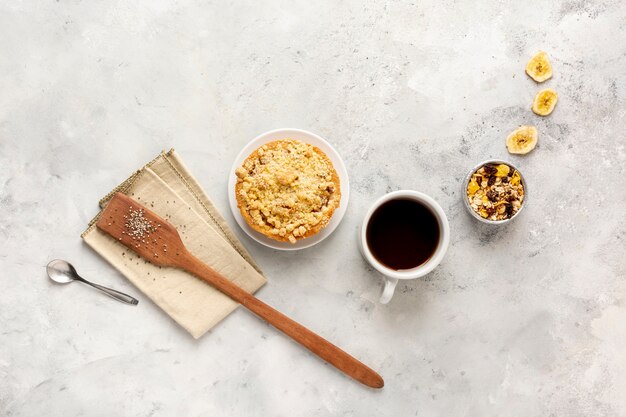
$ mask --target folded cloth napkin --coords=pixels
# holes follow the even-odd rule
[[[184,164],[174,149],[163,153],[134,173],[100,201],[100,207],[104,208],[115,192],[119,191],[128,195],[168,220],[177,228],[185,245],[191,253],[211,267],[246,290],[252,293],[265,284],[266,280],[261,271],[247,251],[236,237]],[[158,267],[146,261],[108,235],[96,228],[95,224],[99,217],[100,212],[90,223],[87,229],[81,236],[87,244],[116,268],[138,288],[195,338],[201,336],[237,308],[238,304],[203,281],[184,271],[174,268]]]

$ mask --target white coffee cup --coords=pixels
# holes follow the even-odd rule
[[[398,280],[404,280],[420,278],[431,272],[442,260],[447,250],[449,244],[450,236],[449,224],[445,213],[441,207],[434,199],[423,193],[410,190],[401,190],[386,194],[377,200],[368,211],[364,219],[359,232],[359,244],[362,255],[373,267],[385,276],[385,285],[380,300],[381,304],[387,304],[391,299],[394,293]],[[439,237],[439,241],[434,253],[427,261],[420,265],[410,269],[402,270],[395,270],[388,267],[377,260],[370,250],[368,246],[366,237],[367,227],[374,212],[383,204],[391,200],[401,200],[414,200],[430,210],[437,220],[440,232]]]

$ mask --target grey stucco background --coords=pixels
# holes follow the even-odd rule
[[[168,416],[265,416],[626,416],[626,185],[626,137],[626,4],[620,1],[498,1],[344,2],[92,1],[5,1],[0,4],[0,374],[0,416]],[[271,281],[258,296],[362,359],[386,378],[384,391],[370,391],[343,376],[247,313],[239,310],[199,341],[194,341],[81,241],[79,235],[96,212],[98,199],[162,149],[176,148],[223,213],[228,216],[226,176],[238,151],[255,135],[279,127],[298,127],[316,132],[331,142],[344,158],[352,181],[351,199],[345,219],[332,237],[313,248],[296,253],[280,253],[258,246],[238,232]],[[441,203],[450,221],[453,239],[444,263],[427,278],[401,284],[388,306],[377,304],[382,279],[360,259],[355,232],[369,204],[385,192],[404,188],[426,192]],[[508,159],[520,167],[529,182],[529,206],[506,228],[494,229],[474,223],[463,210],[459,182],[472,165],[490,157]],[[50,284],[44,274],[45,263],[56,257],[71,260],[85,277],[141,297],[138,308],[125,307],[77,284],[61,288]],[[534,124],[539,130],[539,147],[525,157],[508,156],[504,143],[507,133],[521,124]],[[526,62],[540,48],[550,53],[555,75],[540,87],[523,73]],[[552,116],[542,119],[529,111],[534,94],[545,85],[557,90],[561,98]]]

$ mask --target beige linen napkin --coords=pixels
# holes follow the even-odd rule
[[[100,207],[104,208],[114,193],[121,191],[167,219],[177,228],[186,247],[198,258],[249,292],[254,292],[266,282],[258,266],[230,229],[173,148],[167,153],[163,152],[117,187],[100,201]],[[95,227],[99,214],[90,222],[88,229],[81,236],[87,244],[114,266],[138,288],[195,338],[201,336],[234,310],[238,304],[196,277],[181,270],[156,266],[144,260],[111,237]]]

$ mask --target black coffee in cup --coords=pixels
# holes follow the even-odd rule
[[[438,246],[440,238],[440,229],[438,220],[430,209],[417,201],[409,199],[393,199],[382,204],[373,213],[367,225],[366,232],[366,241],[371,254],[381,263],[392,270],[403,270],[415,268],[423,264],[433,256]]]

